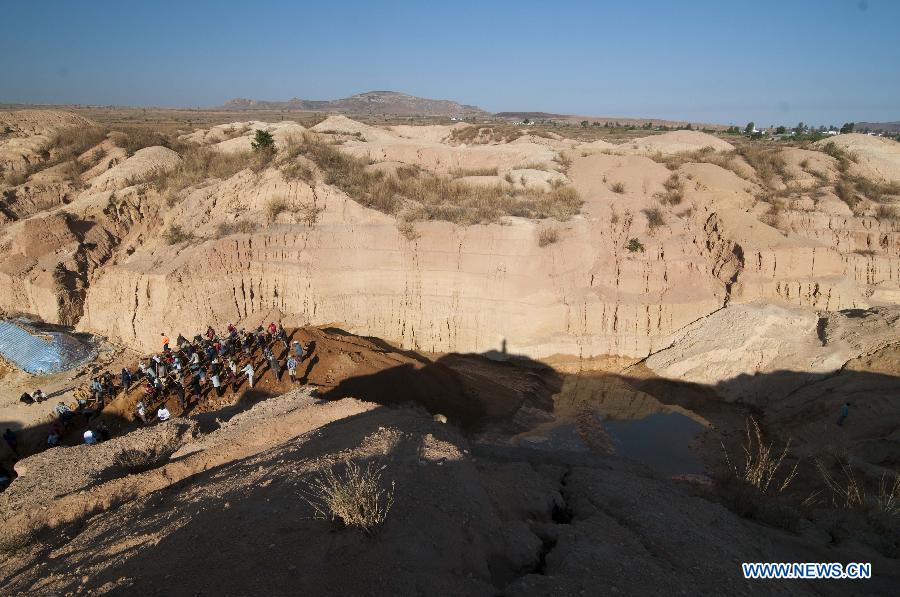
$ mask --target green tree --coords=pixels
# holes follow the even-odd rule
[[[753,131],[755,127],[755,123],[753,121],[749,121],[744,130],[745,134],[752,134]]]
[[[786,128],[783,126],[778,126],[776,129],[776,134],[783,134],[786,132]]]
[[[844,124],[840,129],[840,134],[854,133],[855,123],[851,122],[849,123],[844,123]]]
[[[585,120],[584,120],[580,122],[582,128],[587,128],[589,127],[589,121]]]
[[[275,142],[271,133],[265,130],[257,129],[255,132],[255,137],[251,144],[252,148],[255,150],[275,150]]]

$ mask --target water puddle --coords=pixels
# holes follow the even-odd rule
[[[700,474],[705,472],[702,462],[690,449],[690,443],[706,426],[691,418],[678,412],[659,412],[639,419],[623,420],[603,420],[599,422],[610,437],[615,453],[646,464],[662,474],[669,476],[688,474]]]
[[[561,392],[554,397],[553,420],[535,427],[514,439],[516,444],[546,449],[574,451],[590,451],[621,456],[647,465],[662,475],[669,476],[700,474],[705,472],[702,461],[691,449],[691,443],[708,424],[703,418],[688,410],[663,403],[654,396],[635,387],[622,377],[614,375],[571,375],[566,378]]]

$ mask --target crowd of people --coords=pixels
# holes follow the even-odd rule
[[[279,382],[286,371],[292,383],[300,380],[296,371],[307,355],[303,345],[297,340],[291,340],[282,324],[271,323],[249,332],[229,324],[225,333],[219,334],[210,326],[203,335],[198,334],[189,340],[179,334],[173,346],[166,333],[160,333],[161,351],[139,361],[136,368],[123,367],[117,379],[109,370],[93,378],[88,387],[76,389],[74,409],[61,400],[54,408],[54,420],[49,429],[47,447],[59,445],[63,432],[82,421],[88,428],[83,434],[84,444],[94,444],[110,438],[110,431],[97,416],[110,401],[140,384],[143,393],[135,406],[135,417],[145,424],[168,420],[172,415],[166,403],[176,397],[181,414],[213,393],[222,398],[229,388],[237,393],[245,380],[252,389],[260,371],[267,365]],[[30,394],[24,392],[19,401],[29,405],[49,399],[40,389]],[[8,428],[3,438],[18,458],[16,434]],[[257,363],[254,355],[260,352],[263,363]]]

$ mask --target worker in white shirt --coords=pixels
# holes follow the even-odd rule
[[[169,411],[164,404],[157,410],[157,418],[161,421],[165,421],[169,419],[171,415]]]

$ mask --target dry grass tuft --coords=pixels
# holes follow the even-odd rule
[[[498,168],[494,167],[485,167],[483,168],[457,168],[450,171],[450,176],[454,178],[459,178],[471,176],[498,176]]]
[[[139,150],[147,147],[158,146],[171,147],[173,143],[169,137],[159,132],[143,127],[118,127],[108,135],[113,144],[124,149],[129,157]]]
[[[258,230],[259,226],[257,223],[249,220],[238,220],[234,222],[225,222],[218,224],[216,231],[216,238],[222,238],[236,234],[251,234]]]
[[[391,482],[389,489],[382,489],[382,473],[386,467],[368,463],[364,468],[351,461],[345,461],[343,472],[337,472],[333,469],[328,470],[307,484],[307,489],[302,494],[302,498],[314,508],[317,518],[339,521],[346,527],[357,529],[370,536],[385,521],[394,501],[395,483]]]
[[[541,229],[539,233],[538,242],[539,246],[543,248],[558,241],[560,237],[558,228],[547,227]]]
[[[850,508],[864,505],[865,501],[864,489],[855,474],[849,461],[838,460],[841,473],[840,477],[833,476],[821,459],[815,459],[815,465],[831,495],[832,506]]]
[[[652,230],[658,227],[665,225],[665,219],[663,213],[659,208],[654,207],[641,210],[647,219],[648,227]]]
[[[287,180],[301,180],[309,184],[313,184],[315,182],[316,178],[314,170],[307,165],[299,161],[290,161],[282,165],[280,169],[283,177]]]
[[[626,245],[627,250],[632,253],[641,252],[643,253],[646,249],[639,239],[635,238],[631,238]]]
[[[546,163],[540,162],[529,162],[517,166],[513,169],[528,169],[546,171],[551,171],[551,169]]]
[[[790,178],[785,160],[780,149],[756,145],[757,144],[746,144],[741,147],[738,152],[756,172],[758,178],[765,187],[770,187],[774,182],[776,177],[780,177],[783,181]]]
[[[183,151],[181,162],[173,168],[168,170],[159,168],[147,175],[142,181],[162,193],[175,193],[210,179],[227,179],[248,168],[258,173],[270,164],[274,156],[273,152],[265,151],[229,153],[220,152],[210,148],[193,146]]]
[[[267,202],[266,208],[267,218],[270,223],[275,221],[280,214],[289,210],[289,204],[287,200],[281,197],[274,197]]]
[[[397,223],[398,230],[403,237],[410,242],[418,239],[421,235],[416,228],[414,222],[407,220],[399,220]]]
[[[192,232],[186,231],[179,225],[173,224],[162,234],[163,238],[169,245],[173,245],[193,241],[197,238]]]
[[[789,486],[796,476],[799,462],[795,463],[794,467],[783,476],[780,482],[776,481],[791,444],[790,438],[780,452],[776,450],[774,442],[766,443],[758,423],[754,417],[748,417],[745,426],[746,433],[742,448],[745,456],[743,465],[739,467],[735,462],[733,464],[723,443],[726,461],[734,473],[735,477],[749,484],[764,494],[777,487],[777,492],[782,492]]]
[[[306,204],[302,204],[298,207],[297,212],[301,220],[306,226],[313,227],[317,223],[319,214],[323,212],[326,208],[322,207],[317,207],[315,204],[310,203]]]
[[[677,205],[682,202],[684,197],[683,188],[683,182],[677,173],[673,173],[669,177],[663,184],[665,191],[664,193],[657,195],[663,204],[673,205]]]
[[[559,171],[563,173],[567,173],[573,162],[572,158],[568,154],[561,152],[552,160],[559,165]]]
[[[621,194],[625,193],[626,189],[624,183],[620,182],[616,182],[611,185],[610,188],[614,193]]]

